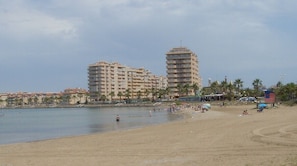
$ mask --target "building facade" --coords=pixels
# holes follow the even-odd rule
[[[121,99],[129,97],[131,99],[137,99],[145,97],[151,97],[151,94],[147,93],[152,91],[152,89],[165,89],[167,86],[167,79],[163,77],[154,75],[146,69],[142,68],[134,68],[122,65],[116,62],[114,63],[110,63],[101,61],[94,64],[89,65],[88,70],[88,84],[90,96],[91,101],[121,100]]]
[[[11,107],[42,107],[67,105],[86,104],[88,103],[88,91],[84,89],[80,88],[69,88],[67,89],[66,89],[62,92],[27,92],[5,93],[0,93],[0,108]]]
[[[171,94],[171,96],[175,98],[182,96],[186,94],[182,94],[178,88],[179,86],[183,87],[187,85],[190,86],[196,85],[200,88],[202,87],[202,83],[201,78],[199,74],[198,62],[198,58],[196,54],[187,48],[185,47],[180,47],[176,48],[172,48],[169,52],[166,53],[166,64],[168,84],[168,88],[170,88]],[[189,88],[188,96],[189,95],[194,95],[195,93],[193,89]]]

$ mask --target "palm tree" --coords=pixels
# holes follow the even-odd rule
[[[38,97],[36,95],[34,98],[34,104],[37,104],[38,102]]]
[[[6,100],[5,100],[7,104],[7,105],[11,105],[11,100],[8,99],[10,98],[6,98]]]
[[[115,95],[115,93],[113,91],[108,94],[111,96],[111,104],[113,102],[113,98]]]
[[[197,92],[199,89],[198,85],[196,84],[198,83],[194,83],[192,86],[192,88],[194,91],[194,95],[197,96]]]
[[[214,81],[216,82],[212,82],[210,86],[210,87],[212,91],[212,93],[218,93],[219,85],[218,81]]]
[[[43,104],[46,104],[47,105],[49,100],[49,96],[48,98],[47,96],[43,98]]]
[[[166,89],[159,89],[158,92],[158,98],[161,98],[159,99],[164,98],[165,98],[166,94]]]
[[[2,102],[4,102],[4,100],[0,98],[0,104],[2,107]]]
[[[276,85],[277,88],[279,88],[283,86],[282,82],[280,81],[278,81]]]
[[[148,97],[150,93],[151,92],[147,89],[145,89],[145,92],[144,92],[147,99]]]
[[[181,96],[183,91],[183,87],[182,84],[178,84],[176,88],[177,88],[179,96],[180,98]]]
[[[66,97],[67,104],[71,104],[70,103],[71,96],[67,94]]]
[[[233,93],[234,87],[235,86],[231,83],[228,83],[227,86],[228,91],[228,95],[227,95],[229,100],[232,100],[234,95]]]
[[[152,96],[152,101],[155,101],[155,97],[157,96],[158,92],[155,88],[152,88],[152,92],[151,90]]]
[[[31,105],[32,105],[32,102],[33,100],[30,96],[28,99],[28,104]]]
[[[234,81],[234,85],[237,93],[239,94],[241,89],[243,86],[243,81],[241,79],[237,79]]]
[[[186,93],[186,97],[187,96],[189,95],[190,85],[189,84],[185,84],[182,89],[184,90],[182,91]]]
[[[137,99],[141,99],[142,93],[140,90],[138,91],[137,92]]]
[[[101,101],[105,101],[107,99],[106,95],[101,95],[100,100]]]
[[[96,100],[97,101],[99,101],[100,97],[100,93],[101,92],[97,91],[95,93],[97,97]]]
[[[252,84],[253,84],[254,89],[255,91],[255,95],[258,95],[256,96],[260,95],[260,89],[261,89],[263,85],[262,86],[262,81],[259,79],[255,79]]]
[[[168,96],[170,94],[171,90],[168,86],[167,88],[166,88],[164,93],[166,94],[163,94]],[[164,97],[165,99],[165,96]]]
[[[220,85],[221,91],[221,93],[226,93],[228,84],[227,81],[223,80],[225,81],[222,81]]]
[[[117,96],[121,97],[120,98],[120,102],[121,102],[121,98],[123,95],[123,93],[122,92],[118,92]]]
[[[130,99],[131,95],[130,89],[126,89],[125,93],[125,97],[127,98],[128,101]]]

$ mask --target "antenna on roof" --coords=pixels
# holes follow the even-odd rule
[[[182,40],[180,40],[180,47],[182,47]]]

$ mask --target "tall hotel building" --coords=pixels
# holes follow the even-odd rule
[[[152,97],[150,96],[146,96],[146,92],[151,92],[152,89],[165,89],[167,86],[167,81],[166,77],[158,76],[154,75],[150,72],[142,68],[134,68],[122,65],[118,63],[110,63],[101,61],[94,64],[89,65],[88,70],[88,84],[91,101],[96,101],[100,98],[97,97],[105,95],[108,100],[114,99],[117,100],[121,98],[124,99],[128,88],[130,92],[130,99],[137,99],[140,93],[142,96],[140,97]],[[110,96],[112,92],[115,96]],[[119,96],[120,92],[123,96]]]
[[[177,86],[179,85],[183,86],[187,84],[191,86],[195,84],[200,88],[202,87],[201,77],[199,75],[198,63],[198,59],[196,54],[190,50],[184,47],[177,47],[179,48],[174,48],[170,50],[170,51],[166,53],[167,74],[168,84],[168,88],[170,88],[171,92],[171,96],[175,97],[179,97]],[[188,89],[192,91],[190,91],[189,95],[194,95],[194,91],[192,89]]]

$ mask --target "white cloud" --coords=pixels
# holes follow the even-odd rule
[[[54,17],[40,11],[30,8],[20,3],[15,4],[15,6],[7,5],[6,8],[2,7],[0,13],[1,13],[0,17],[1,33],[7,36],[12,36],[21,39],[25,38],[25,39],[37,37],[57,37],[65,39],[73,38],[77,36],[77,28],[75,24],[76,22],[72,20],[68,20]]]

